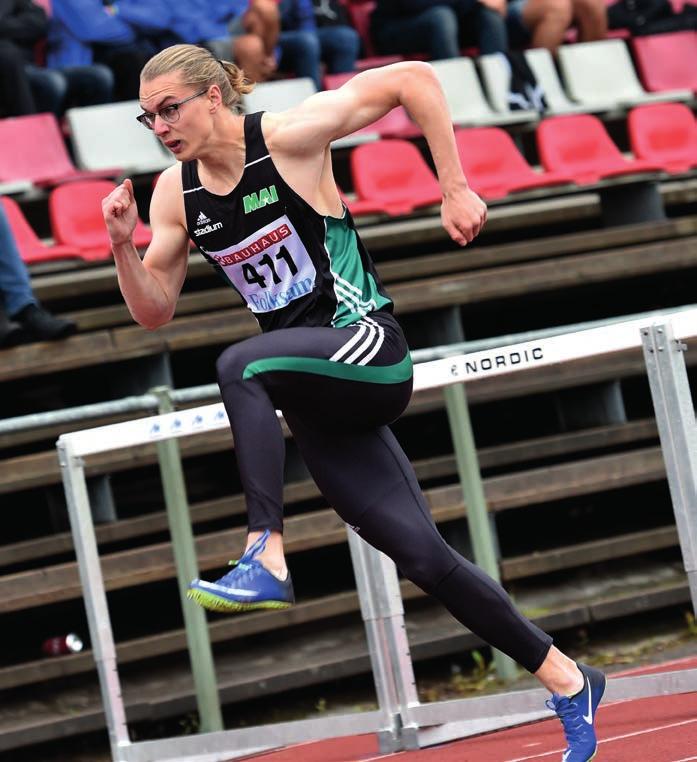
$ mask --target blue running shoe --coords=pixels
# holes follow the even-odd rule
[[[599,670],[580,663],[577,665],[584,677],[584,688],[571,698],[554,693],[552,699],[547,701],[546,705],[557,713],[562,723],[568,746],[563,755],[561,762],[588,762],[596,756],[597,748],[597,740],[594,726],[596,710],[604,693],[606,685],[605,675]]]
[[[267,529],[263,534],[244,554],[240,560],[230,562],[234,569],[215,582],[208,582],[198,579],[193,580],[189,585],[187,596],[208,610],[227,612],[242,611],[254,609],[284,609],[290,607],[295,601],[290,572],[284,581],[280,580],[265,568],[256,558],[264,549],[270,533]]]

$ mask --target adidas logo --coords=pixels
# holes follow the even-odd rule
[[[211,220],[201,211],[197,219],[197,224],[200,225],[210,223]]]

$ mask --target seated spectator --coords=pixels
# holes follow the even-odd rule
[[[52,68],[92,65],[98,63],[105,65],[112,71],[114,79],[114,100],[137,100],[139,89],[139,76],[141,68],[151,55],[151,51],[139,44],[137,33],[127,20],[121,18],[118,11],[120,4],[105,6],[101,0],[53,0],[48,39],[47,64]],[[157,21],[158,15],[152,12],[153,24]],[[143,0],[143,4],[147,5],[155,0]]]
[[[353,71],[360,49],[360,38],[356,30],[351,26],[345,8],[336,0],[280,0],[281,28],[279,43],[281,50],[280,69],[294,72],[297,77],[309,77],[313,79],[319,91],[321,87],[320,62],[325,62],[329,74]]]
[[[253,82],[265,81],[277,68],[276,50],[279,31],[279,12],[275,0],[180,0],[174,7],[174,16],[172,30],[180,40],[187,43],[204,45],[219,59],[233,61],[244,70],[246,77]]]
[[[4,208],[0,204],[0,346],[9,346],[25,341],[53,340],[63,338],[75,332],[78,327],[71,321],[56,317],[40,306],[33,293],[28,272],[22,260],[11,230]]]
[[[111,101],[113,85],[113,78],[109,70],[102,66],[75,66],[51,68],[35,65],[34,45],[47,35],[48,21],[44,10],[29,0],[3,0],[0,4],[0,113],[6,116],[16,116],[48,111],[61,116],[69,105],[89,105]]]
[[[25,69],[31,85],[36,105],[36,113],[51,112],[60,118],[68,108],[94,105],[111,102],[114,88],[114,76],[107,66],[100,64],[94,64],[87,66],[64,67],[56,69],[34,65],[27,65]]]
[[[448,0],[377,0],[377,6],[371,17],[371,35],[378,52],[382,54],[426,54],[431,60],[459,57],[461,48],[473,44],[477,46],[482,54],[506,52],[508,48],[508,37],[502,4],[503,0]]]
[[[376,9],[371,18],[371,33],[378,51],[383,54],[406,53],[424,53],[434,60],[460,56],[461,47],[473,44],[479,48],[480,54],[505,52],[511,47],[542,47],[554,51],[562,42],[567,29],[577,16],[582,40],[596,39],[606,33],[601,19],[606,15],[603,0],[471,0],[378,0]]]

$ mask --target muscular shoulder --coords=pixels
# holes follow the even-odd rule
[[[180,162],[169,167],[162,172],[157,179],[155,188],[162,192],[169,193],[182,192],[182,166]]]
[[[280,112],[265,112],[261,123],[264,140],[272,155],[306,160],[316,156],[321,157],[328,141],[318,141],[313,139],[317,124],[317,120],[307,108],[308,100],[299,106]]]
[[[264,112],[261,122],[263,136],[266,143],[270,150],[272,150],[283,144],[284,132],[288,125],[293,123],[293,113],[294,109],[282,112]]]

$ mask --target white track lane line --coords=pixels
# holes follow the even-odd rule
[[[657,732],[663,730],[695,723],[697,722],[697,718],[657,727],[644,729],[643,730],[599,740],[599,745],[641,735],[652,732]],[[557,749],[550,751],[529,756],[513,758],[502,761],[504,762],[524,762],[554,755],[562,754],[565,749]],[[372,757],[364,758],[361,762],[379,762],[404,755],[406,760],[408,752],[398,751],[398,752]],[[674,761],[677,762],[688,762],[692,760],[697,760],[697,756]],[[429,747],[424,747],[424,752]]]
[[[634,732],[599,740],[599,745],[642,735],[648,733],[655,732],[685,725],[697,723],[697,718],[657,727],[649,728]],[[559,749],[547,752],[520,758],[514,758],[505,760],[505,762],[524,762],[527,760],[534,760],[549,756],[563,753],[564,749]],[[695,756],[687,759],[697,759]]]
[[[610,678],[625,677],[634,675],[638,673],[653,674],[661,674],[665,672],[670,672],[685,668],[685,665],[696,662],[696,656],[688,656],[664,662],[659,665],[646,665],[616,672],[609,676]],[[660,670],[655,669],[660,666]]]

